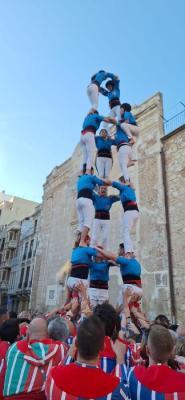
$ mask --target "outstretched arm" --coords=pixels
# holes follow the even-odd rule
[[[108,96],[108,92],[109,93],[107,90],[100,86],[99,91],[102,95],[107,96]]]
[[[117,257],[116,255],[115,255],[111,252],[109,252],[105,250],[98,247],[95,247],[96,250],[107,259],[111,260],[116,261]]]
[[[115,118],[111,117],[104,117],[103,121],[104,120],[106,122],[111,123],[115,125],[117,124],[117,122]]]

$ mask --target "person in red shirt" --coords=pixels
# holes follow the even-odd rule
[[[116,376],[106,373],[98,367],[99,357],[99,352],[103,349],[105,333],[103,325],[99,318],[96,316],[91,316],[82,322],[78,330],[76,346],[78,352],[77,361],[68,365],[53,367],[50,372],[47,378],[45,391],[47,400],[59,400],[63,399],[67,400],[88,399],[96,399],[101,398],[101,400],[108,399],[120,399],[129,400],[128,393],[128,388],[122,384]]]
[[[19,324],[17,320],[15,319],[10,319],[8,320],[7,320],[1,325],[0,330],[0,381],[0,399],[4,398],[3,397],[3,391],[4,383],[6,368],[6,355],[10,346],[19,339]]]
[[[141,365],[131,369],[128,374],[128,381],[130,392],[131,400],[185,400],[185,375],[182,373],[174,370],[168,366],[168,360],[174,357],[174,344],[173,339],[168,329],[159,325],[153,325],[149,333],[146,350],[149,360],[149,365],[147,368]]]

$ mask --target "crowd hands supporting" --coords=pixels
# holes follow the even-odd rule
[[[149,321],[149,328],[134,334],[127,332],[127,321],[130,316],[129,298],[131,293],[128,287],[124,292],[124,303],[122,307],[122,315],[110,304],[105,302],[92,308],[90,304],[86,286],[81,281],[76,288],[80,297],[80,303],[75,297],[71,300],[72,306],[64,305],[46,314],[35,313],[33,317],[28,313],[22,313],[18,316],[0,308],[0,399],[26,400],[39,399],[45,400],[78,399],[111,399],[136,400],[185,399],[185,326],[170,325],[168,318],[164,315],[158,315],[154,321]]]
[[[83,156],[80,173],[77,182],[77,195],[76,206],[78,221],[78,229],[74,242],[66,282],[66,299],[64,304],[45,314],[36,313],[32,315],[22,313],[18,316],[9,314],[6,310],[0,308],[0,399],[21,399],[73,400],[82,399],[164,400],[185,400],[185,326],[171,325],[166,315],[159,315],[151,322],[142,310],[141,303],[143,292],[141,278],[141,266],[134,251],[131,232],[139,217],[139,211],[135,191],[129,175],[129,167],[135,163],[136,159],[133,148],[139,133],[139,128],[128,103],[120,103],[119,76],[101,70],[92,77],[87,92],[92,107],[84,121],[81,136],[81,145]],[[122,206],[121,224],[122,228],[122,241],[119,245],[117,255],[108,248],[111,219],[111,207],[119,200]],[[109,303],[109,267],[119,268],[122,283],[118,294],[116,308]],[[116,145],[121,174],[118,180],[110,180],[110,174],[113,162],[111,147]],[[100,116],[98,112],[99,93],[108,97],[110,109],[108,117]],[[117,195],[108,195],[109,185],[118,190]],[[101,124],[103,125],[99,135],[95,135]],[[110,125],[114,125],[114,138]],[[97,175],[94,174],[96,164]],[[105,81],[105,88],[101,85]]]

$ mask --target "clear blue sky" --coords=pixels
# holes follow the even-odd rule
[[[41,201],[43,182],[54,166],[60,164],[70,156],[79,139],[82,121],[89,108],[89,104],[86,94],[86,87],[92,74],[99,69],[105,69],[120,75],[122,99],[133,104],[139,104],[158,91],[163,92],[165,112],[167,118],[181,109],[179,101],[185,101],[185,25],[184,21],[185,7],[185,0],[158,0],[152,1],[144,0],[0,0],[0,190],[36,201]],[[107,114],[108,108],[106,100],[101,97],[100,112]]]

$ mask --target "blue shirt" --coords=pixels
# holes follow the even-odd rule
[[[97,176],[93,175],[89,175],[85,174],[85,175],[80,176],[77,181],[77,190],[78,192],[84,189],[88,189],[92,190],[94,189],[96,185],[103,186],[106,184],[100,179]]]
[[[82,246],[75,248],[72,250],[71,261],[72,265],[81,264],[85,264],[90,265],[91,261],[92,263],[92,259],[93,255],[95,258],[97,255],[97,250],[91,247],[80,247]]]
[[[131,201],[136,202],[136,197],[134,189],[129,186],[121,184],[120,182],[113,181],[111,186],[119,190],[120,192],[120,197],[122,204],[127,203],[125,202]]]
[[[111,146],[114,145],[116,145],[116,143],[114,139],[104,139],[100,136],[95,136],[95,140],[96,146],[98,150],[102,150],[106,149],[107,150],[111,150]]]
[[[117,129],[115,135],[115,144],[118,145],[122,142],[124,142],[129,143],[129,139],[127,135],[119,125],[117,125]]]
[[[96,211],[109,211],[114,203],[120,200],[120,197],[118,196],[113,195],[107,196],[101,196],[93,192],[93,203]]]
[[[111,265],[108,261],[102,261],[100,262],[92,262],[90,265],[90,281],[93,280],[95,280],[107,282],[109,281],[109,269]]]
[[[130,259],[128,259],[122,256],[118,256],[116,260],[116,263],[120,265],[120,268],[121,274],[123,278],[128,276],[131,275],[135,277],[140,279],[141,273],[141,266],[139,262],[134,258]]]
[[[104,119],[104,116],[99,116],[101,115],[94,113],[96,114],[90,114],[86,116],[83,123],[82,130],[86,129],[91,126],[92,128],[93,126],[96,132],[98,130],[101,123]]]
[[[100,93],[103,95],[108,97],[109,101],[110,101],[117,98],[119,99],[120,97],[120,91],[119,87],[120,81],[116,79],[115,81],[114,79],[114,86],[112,90],[113,91],[109,91],[101,87],[100,88]]]
[[[136,120],[132,113],[127,111],[125,111],[121,116],[121,120],[126,122],[130,124],[137,125]]]
[[[101,70],[99,71],[95,74],[93,75],[91,79],[91,83],[96,82],[97,82],[100,86],[102,82],[108,78],[113,79],[115,78],[115,75],[111,73],[105,71],[101,71]]]

